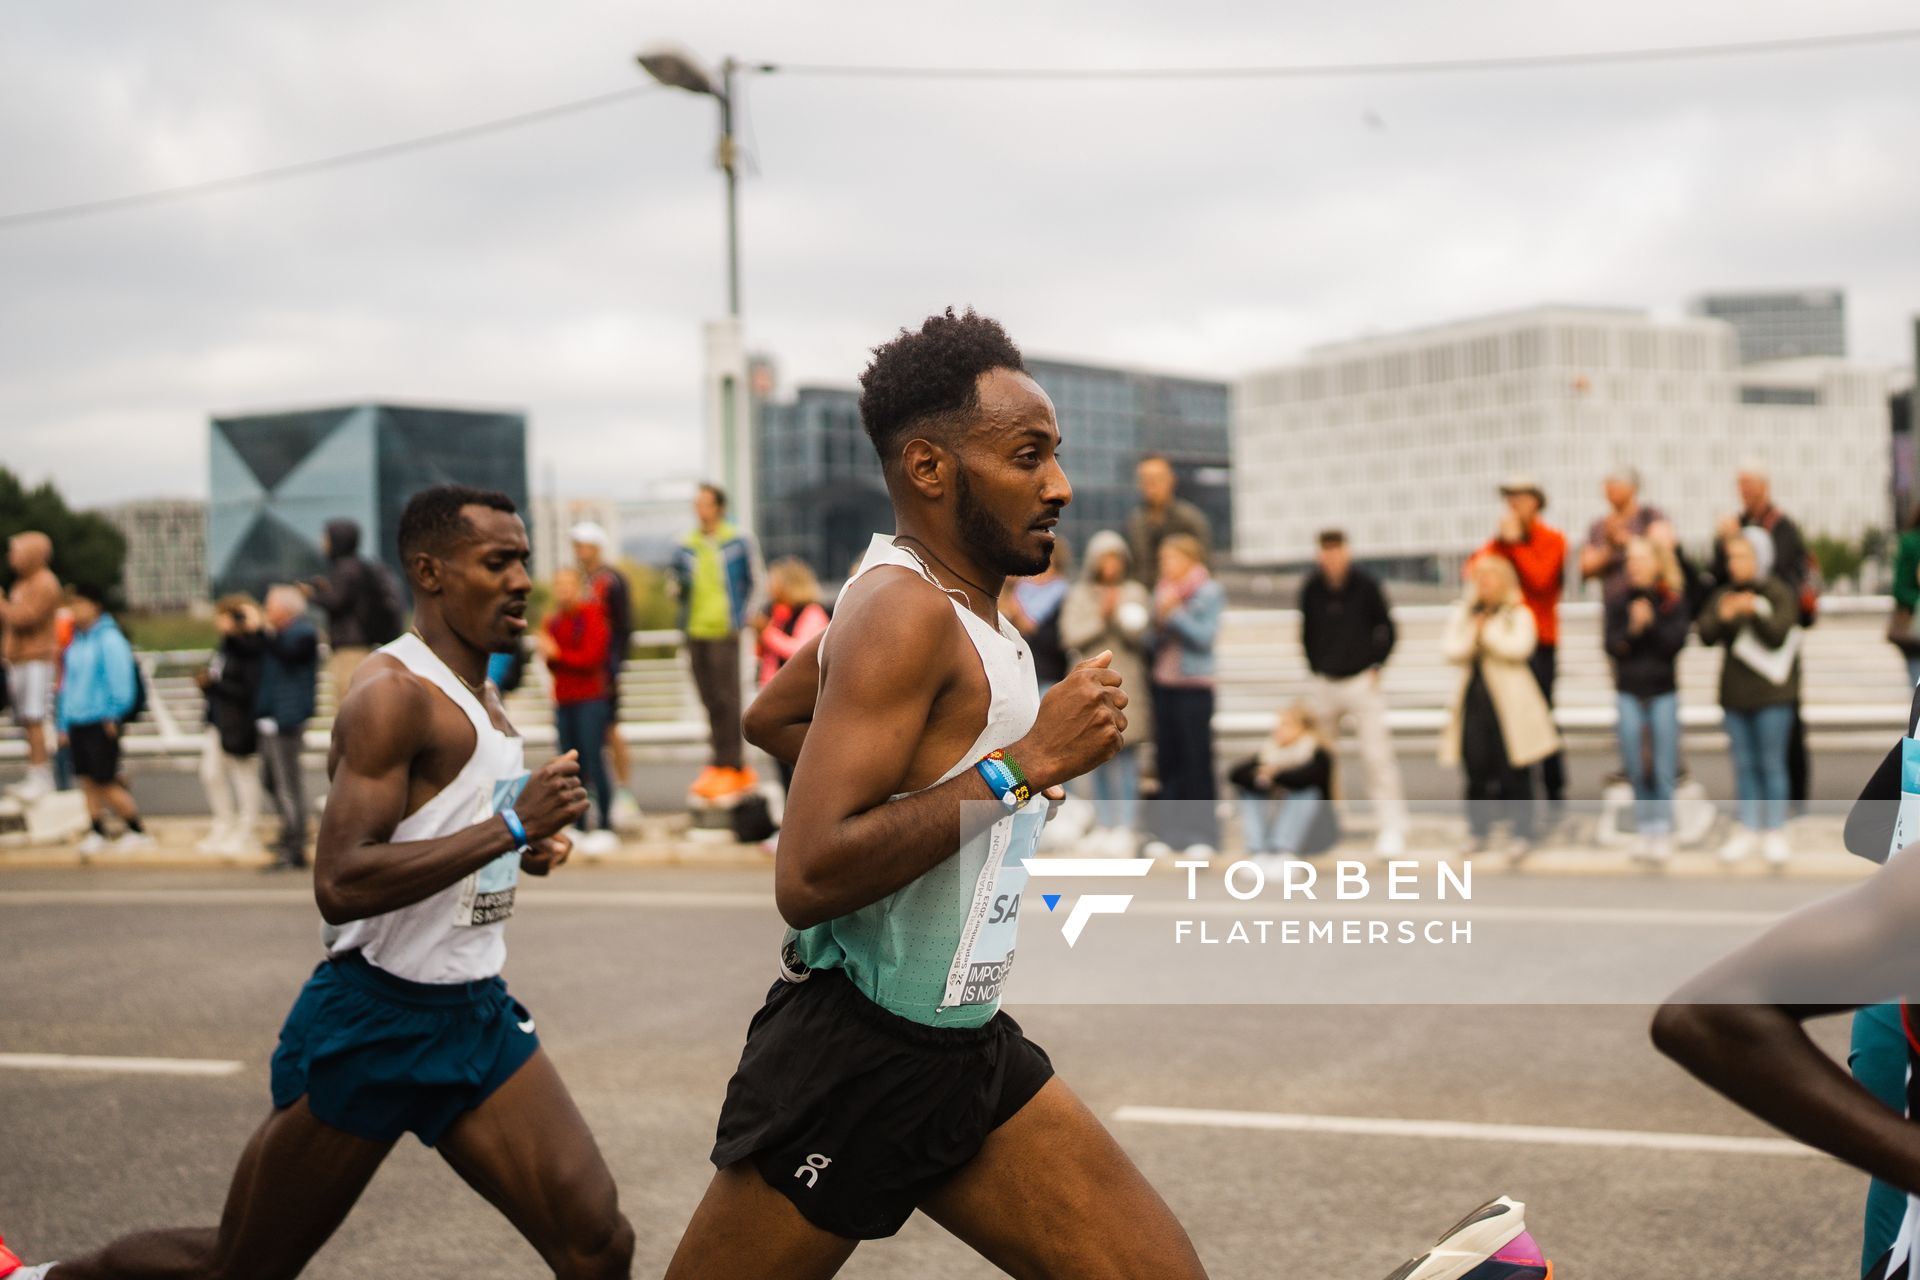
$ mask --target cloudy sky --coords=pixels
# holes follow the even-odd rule
[[[869,346],[936,307],[967,302],[1002,318],[1028,351],[1224,376],[1286,359],[1319,342],[1548,300],[1644,306],[1671,315],[1702,288],[1833,283],[1847,288],[1853,353],[1888,365],[1909,360],[1908,318],[1920,310],[1920,42],[1863,49],[1626,67],[1334,81],[1194,84],[977,83],[755,76],[745,90],[744,287],[749,343],[779,359],[783,382],[851,383]],[[563,493],[626,495],[696,464],[700,323],[722,310],[721,199],[710,101],[663,91],[541,125],[304,178],[157,207],[0,230],[0,462],[85,504],[158,494],[204,495],[208,413],[380,398],[524,407],[532,417],[536,476],[552,465]],[[336,0],[326,6],[67,1],[6,7],[0,26],[0,214],[198,181],[435,132],[636,84],[632,51],[667,36],[709,55],[784,62],[1076,66],[1374,62],[1759,39],[1908,26],[1913,7],[1897,0],[1658,2],[1306,3],[624,4],[591,0]]]

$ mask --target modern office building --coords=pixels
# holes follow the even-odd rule
[[[528,501],[525,416],[517,412],[364,404],[306,410],[213,418],[210,436],[210,494],[207,553],[213,591],[261,590],[272,582],[303,579],[323,570],[322,537],[326,522],[338,518],[352,519],[362,528],[361,554],[384,561],[404,582],[395,542],[400,514],[412,493],[434,484],[452,482],[503,491],[525,512]]]
[[[863,428],[858,413],[857,390],[803,385],[789,401],[755,398],[754,409],[758,493],[756,535],[765,561],[795,555],[810,565],[824,582],[840,581],[865,549],[872,533],[892,530],[893,518],[878,458]],[[765,377],[754,376],[755,387],[771,385]],[[767,367],[761,362],[754,369],[756,376]]]
[[[1233,527],[1227,383],[1048,359],[1028,359],[1028,369],[1056,404],[1075,496],[1062,518],[1061,531],[1077,551],[1100,528],[1121,528],[1137,501],[1133,469],[1144,452],[1163,452],[1174,465],[1182,493],[1211,517],[1219,549],[1226,551]],[[893,527],[878,459],[859,419],[857,390],[801,386],[790,401],[771,398],[771,368],[762,360],[754,365],[759,537],[766,558],[799,555],[828,582],[841,578],[873,533]]]
[[[1499,514],[1498,483],[1509,472],[1532,472],[1550,496],[1546,518],[1578,539],[1600,510],[1602,479],[1617,465],[1634,465],[1644,474],[1644,498],[1669,512],[1686,543],[1707,541],[1717,517],[1735,507],[1735,469],[1751,458],[1770,468],[1777,501],[1810,533],[1853,537],[1890,520],[1887,372],[1824,358],[1742,366],[1732,326],[1708,317],[1659,322],[1638,311],[1545,305],[1528,310],[1317,348],[1300,361],[1248,375],[1237,386],[1234,416],[1236,549],[1242,562],[1288,567],[1310,559],[1317,530],[1337,525],[1348,532],[1357,555],[1404,577],[1450,582],[1466,556],[1492,534]]]
[[[96,513],[110,522],[123,534],[127,550],[123,570],[123,588],[128,609],[138,612],[171,612],[188,610],[205,604],[210,599],[207,562],[208,503],[190,499],[146,499],[100,508]]]
[[[1234,506],[1230,438],[1230,389],[1228,383],[1047,359],[1029,359],[1029,371],[1055,403],[1075,497],[1062,519],[1062,529],[1077,551],[1099,529],[1123,530],[1128,514],[1140,503],[1134,474],[1141,455],[1164,453],[1177,472],[1179,493],[1208,515],[1222,560],[1231,549]]]
[[[1713,293],[1694,299],[1691,309],[1695,315],[1726,320],[1737,333],[1740,362],[1746,364],[1813,357],[1845,358],[1846,354],[1845,294],[1839,288],[1818,288],[1792,291]]]

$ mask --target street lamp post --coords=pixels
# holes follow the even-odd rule
[[[681,46],[661,42],[641,51],[635,59],[643,70],[659,84],[715,98],[720,108],[721,133],[715,160],[726,179],[727,273],[728,315],[736,318],[740,315],[737,200],[737,149],[733,126],[734,76],[741,66],[731,55],[721,62],[718,82],[698,60]]]
[[[742,65],[730,56],[721,62],[717,79],[691,52],[678,45],[663,43],[647,46],[635,60],[649,76],[662,85],[714,98],[720,107],[720,137],[715,159],[725,178],[727,320],[705,326],[705,386],[709,425],[707,468],[729,492],[731,512],[736,525],[751,532],[755,526],[755,488],[754,461],[746,417],[746,360],[740,318],[737,192],[737,147],[733,125],[734,79]]]

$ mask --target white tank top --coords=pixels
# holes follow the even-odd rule
[[[519,853],[511,849],[462,880],[412,905],[322,931],[330,955],[358,950],[369,963],[398,977],[427,984],[461,983],[493,977],[501,971],[505,957],[504,922],[511,916],[519,873]],[[470,720],[476,736],[473,753],[456,777],[442,790],[397,825],[390,840],[399,843],[449,836],[512,807],[526,782],[522,739],[496,728],[483,705],[448,666],[417,636],[409,632],[380,650],[439,688]]]

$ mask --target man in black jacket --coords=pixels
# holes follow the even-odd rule
[[[312,579],[305,587],[313,602],[326,613],[330,655],[328,667],[336,701],[343,700],[355,672],[372,650],[397,638],[403,628],[398,589],[383,565],[362,558],[358,553],[361,536],[360,526],[350,519],[334,519],[325,526],[323,550],[329,562],[326,574]]]
[[[1384,591],[1372,576],[1352,565],[1345,533],[1334,528],[1320,533],[1316,569],[1309,574],[1300,591],[1301,636],[1308,665],[1316,678],[1316,699],[1322,724],[1329,736],[1337,736],[1343,717],[1352,717],[1378,825],[1376,853],[1384,857],[1403,854],[1408,821],[1398,763],[1386,721],[1386,703],[1380,687],[1381,671],[1393,648],[1397,636]]]

